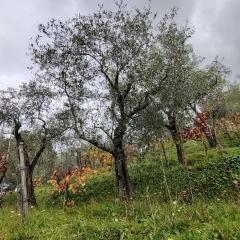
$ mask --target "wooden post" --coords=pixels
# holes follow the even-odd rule
[[[22,202],[21,207],[21,212],[24,217],[27,213],[28,209],[28,200],[27,183],[27,171],[24,156],[23,144],[22,141],[19,145],[19,150],[20,162],[20,166],[21,184],[21,198]]]

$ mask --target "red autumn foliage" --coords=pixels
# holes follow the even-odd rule
[[[92,170],[92,169],[88,167],[84,168],[81,169],[76,167],[65,172],[62,171],[58,169],[56,169],[48,182],[50,184],[55,188],[55,190],[59,192],[70,191],[73,193],[75,193],[83,188],[85,185],[86,180],[87,176],[91,175],[92,174],[96,172]]]
[[[214,129],[210,126],[208,122],[210,115],[210,113],[206,111],[202,111],[204,112],[199,112],[196,114],[196,118],[194,120],[194,127],[192,128],[184,128],[180,130],[180,134],[183,141],[185,142],[188,140],[202,141],[203,137],[205,136],[211,139],[215,134],[215,133]]]

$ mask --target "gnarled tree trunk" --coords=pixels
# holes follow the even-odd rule
[[[34,191],[33,178],[33,169],[31,169],[31,167],[30,163],[29,158],[26,147],[23,141],[23,149],[25,162],[27,179],[27,189],[28,203],[33,206],[37,205],[36,199]]]
[[[33,177],[33,173],[31,169],[29,169],[28,172],[27,187],[28,194],[29,198],[28,201],[30,205],[35,206],[37,205],[37,203],[34,190]]]
[[[37,203],[34,191],[33,177],[33,173],[36,165],[41,155],[45,149],[46,145],[46,138],[43,138],[42,140],[42,144],[31,162],[30,163],[29,157],[28,150],[27,152],[27,147],[23,139],[19,130],[21,127],[21,123],[17,121],[15,121],[14,135],[18,148],[21,143],[23,143],[23,150],[25,162],[26,167],[27,167],[26,171],[27,177],[27,184],[28,202],[29,204],[34,206],[38,204]]]
[[[132,189],[129,176],[128,173],[126,158],[123,148],[119,147],[116,147],[114,153],[115,164],[116,182],[118,191],[118,195],[120,199],[125,200],[130,200],[132,197]]]
[[[172,130],[171,133],[176,147],[177,153],[178,162],[183,165],[187,165],[187,162],[185,156],[184,148],[182,140],[178,131],[176,130]]]
[[[129,176],[128,174],[127,165],[127,159],[124,151],[123,142],[123,138],[126,131],[126,122],[123,118],[122,120],[116,128],[114,132],[113,145],[113,154],[115,162],[116,183],[117,184],[118,194],[119,198],[123,200],[130,200],[132,197],[132,189]]]
[[[183,165],[187,165],[187,161],[185,157],[183,142],[177,126],[176,119],[174,115],[175,114],[168,113],[168,117],[169,125],[166,125],[166,126],[169,130],[171,134],[176,147],[177,153],[178,162]]]

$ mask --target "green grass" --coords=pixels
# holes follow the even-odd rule
[[[159,150],[150,151],[146,154],[144,159],[133,159],[129,164],[129,170],[135,194],[132,202],[124,203],[116,199],[116,190],[114,184],[115,179],[112,171],[104,171],[101,175],[92,177],[88,182],[84,192],[72,197],[76,204],[71,207],[62,207],[62,198],[54,199],[52,195],[52,189],[47,186],[37,188],[36,193],[39,206],[30,210],[28,216],[23,220],[17,213],[15,204],[16,196],[12,193],[3,198],[0,204],[0,240],[51,239],[84,239],[88,240],[109,239],[130,239],[134,240],[143,239],[183,240],[240,239],[240,194],[239,190],[240,176],[240,148],[236,147],[213,150],[209,150],[207,159],[200,144],[189,143],[184,144],[190,164],[187,168],[179,167],[175,159],[173,149],[169,144],[167,148],[170,166],[164,166],[162,154]]]
[[[137,239],[187,239],[191,240],[196,239],[240,239],[240,206],[236,203],[221,200],[201,201],[197,201],[192,204],[185,204],[179,203],[173,204],[162,202],[157,198],[145,195],[145,196],[128,204],[113,200],[101,201],[97,202],[93,200],[87,203],[83,203],[73,207],[63,209],[58,206],[48,206],[40,204],[38,208],[30,210],[29,216],[22,222],[21,218],[12,206],[5,206],[1,211],[0,221],[1,231],[0,239],[57,239]]]

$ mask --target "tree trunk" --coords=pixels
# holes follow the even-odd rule
[[[113,149],[112,153],[114,157],[115,163],[116,182],[118,191],[118,195],[120,199],[125,200],[127,201],[132,199],[133,194],[127,167],[127,160],[123,145],[123,138],[125,134],[127,121],[124,117],[119,123],[114,132],[113,145]]]
[[[218,146],[218,142],[216,134],[214,130],[209,127],[206,127],[202,129],[202,131],[206,137],[210,148],[217,148]]]
[[[174,141],[177,152],[177,154],[178,162],[183,165],[187,165],[187,162],[185,158],[184,148],[182,140],[177,130],[173,129],[172,128],[171,133],[172,137]]]
[[[76,159],[78,168],[81,169],[83,168],[82,163],[81,157],[81,153],[78,149],[76,152]]]
[[[21,127],[21,123],[17,121],[15,121],[14,134],[18,149],[21,143],[23,144],[23,153],[25,161],[26,166],[27,182],[28,204],[33,205],[33,206],[37,205],[37,204],[34,191],[33,178],[33,172],[38,161],[41,156],[41,155],[45,149],[46,145],[46,138],[42,139],[42,145],[36,154],[31,163],[30,162],[26,144],[25,143],[23,139],[19,130]],[[20,160],[20,155],[19,158]]]
[[[29,175],[28,173],[27,185],[27,189],[29,198],[28,201],[30,205],[35,206],[37,205],[37,203],[34,190],[33,177],[33,171],[29,169],[28,171]]]
[[[5,169],[2,173],[2,176],[0,178],[0,185],[2,183],[5,177],[6,171]]]
[[[116,147],[114,152],[115,166],[115,170],[117,183],[118,195],[120,199],[125,200],[131,200],[133,194],[132,193],[132,189],[129,176],[128,173],[127,167],[126,158],[123,148]]]
[[[28,203],[33,206],[36,206],[37,204],[34,191],[33,178],[33,172],[34,168],[31,168],[30,161],[29,163],[29,158],[26,147],[27,146],[23,145],[23,149],[25,161],[26,166],[27,180],[27,187],[28,199]]]
[[[185,156],[183,142],[179,138],[175,136],[174,140],[177,152],[178,162],[183,165],[187,165],[187,160],[186,162]]]
[[[178,162],[183,165],[187,165],[187,161],[185,157],[183,142],[176,123],[176,118],[173,114],[172,116],[169,112],[168,117],[169,125],[167,125],[167,127],[169,130],[171,134],[176,147],[177,153]]]
[[[63,206],[67,206],[69,198],[69,191],[67,187],[64,192],[64,199]]]
[[[161,141],[161,146],[162,148],[165,161],[166,167],[168,164],[168,159],[166,151],[163,140],[161,138],[160,143]]]

